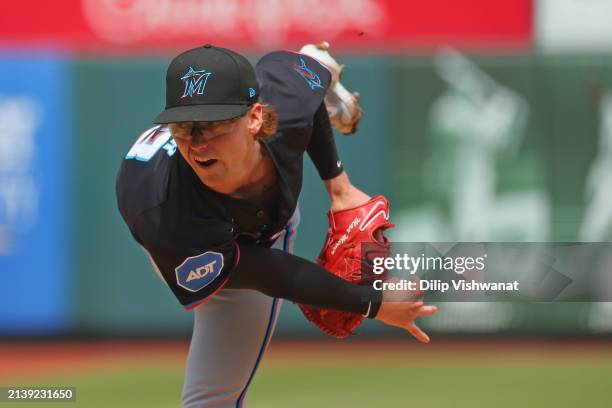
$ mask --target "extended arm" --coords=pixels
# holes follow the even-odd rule
[[[316,112],[313,122],[313,132],[308,152],[320,175],[330,199],[332,213],[359,207],[371,200],[370,196],[354,186],[341,166],[336,147],[328,115],[323,103]],[[417,317],[430,315],[436,312],[436,306],[425,306],[422,301],[422,295],[413,293],[385,293],[374,291],[376,297],[370,305],[375,305],[375,312],[368,315],[387,324],[405,329],[421,342],[428,343],[429,337],[413,322]],[[372,289],[371,284],[366,284],[365,287]],[[341,309],[347,311],[352,311],[347,309]],[[316,305],[323,308],[327,307]]]
[[[283,298],[296,302],[330,309],[346,311],[361,314],[366,313],[371,300],[375,304],[380,304],[381,292],[374,290],[371,285],[356,285],[348,282],[330,273],[322,267],[312,262],[276,249],[271,249],[250,245],[240,245],[240,262],[232,272],[226,287],[237,289],[251,289],[259,291],[270,296]]]

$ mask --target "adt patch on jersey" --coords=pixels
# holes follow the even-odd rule
[[[208,251],[200,255],[187,258],[182,264],[175,268],[177,282],[179,286],[192,292],[196,292],[202,289],[211,283],[219,275],[223,268],[223,257],[221,253]]]

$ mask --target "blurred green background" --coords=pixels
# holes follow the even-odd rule
[[[181,51],[208,43],[235,49],[255,62],[265,53],[277,49],[298,49],[305,44],[330,41],[332,53],[343,66],[342,83],[352,91],[359,91],[364,114],[357,135],[336,137],[342,160],[353,183],[368,193],[388,195],[392,206],[390,238],[396,242],[609,242],[612,238],[612,61],[610,24],[602,17],[612,13],[612,4],[606,1],[516,0],[507,3],[482,0],[430,1],[381,0],[327,1],[211,0],[67,0],[34,8],[23,2],[6,2],[0,34],[0,183],[0,337],[56,336],[167,337],[188,336],[192,319],[155,275],[145,254],[130,235],[116,208],[115,177],[126,152],[165,104],[165,74],[169,61]],[[457,304],[428,319],[424,326],[435,334],[548,335],[607,335],[612,333],[612,303],[493,304]],[[324,238],[329,200],[310,160],[305,160],[301,201],[302,223],[298,230],[296,253],[311,260],[317,255]],[[275,335],[283,337],[320,336],[289,301],[285,303]],[[362,336],[390,335],[394,331],[368,321]],[[593,279],[592,289],[612,295],[612,278]]]
[[[358,134],[347,137],[338,134],[336,139],[343,162],[353,182],[371,194],[388,194],[392,204],[392,220],[399,226],[390,233],[395,241],[578,241],[590,200],[585,190],[591,169],[598,155],[604,117],[600,102],[612,84],[612,57],[509,56],[471,55],[443,52],[423,57],[339,56],[347,66],[342,82],[349,88],[359,90],[365,114]],[[115,60],[105,58],[81,60],[74,63],[75,123],[75,256],[74,319],[70,330],[79,333],[124,335],[143,334],[169,335],[190,333],[190,314],[184,313],[166,288],[158,282],[143,251],[134,242],[115,208],[114,177],[124,154],[164,104],[163,81],[167,59]],[[435,315],[426,323],[434,332],[519,333],[586,333],[611,331],[612,324],[604,324],[610,314],[608,305],[569,304],[529,305],[482,304],[458,306],[478,317],[479,324],[461,321],[462,312]],[[310,161],[306,159],[304,183],[301,202],[302,223],[298,231],[296,253],[312,260],[319,251],[326,226],[328,199]],[[317,335],[290,303],[286,301],[276,335]],[[390,331],[371,323],[363,330],[364,335]],[[443,79],[450,66],[456,78]]]

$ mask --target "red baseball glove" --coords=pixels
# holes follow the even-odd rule
[[[388,222],[389,216],[389,204],[385,196],[375,196],[369,201],[359,207],[328,213],[330,227],[322,250],[317,259],[318,263],[334,274],[350,282],[361,284],[371,281],[374,276],[362,272],[362,260],[362,250],[361,243],[371,242],[376,256],[388,257],[390,252],[390,242],[384,235],[385,230],[395,226]],[[321,309],[316,307],[300,304],[298,305],[308,320],[309,320],[325,333],[338,338],[342,338],[352,334],[354,330],[361,324],[364,318],[362,315],[342,311]],[[376,275],[376,279],[380,279],[380,275]]]

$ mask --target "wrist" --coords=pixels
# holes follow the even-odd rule
[[[352,185],[346,173],[344,172],[332,179],[325,181],[325,186],[331,201],[331,211],[339,211],[357,207],[366,203],[371,197],[361,191]]]
[[[344,171],[335,177],[324,181],[325,187],[329,196],[331,200],[340,199],[348,195],[353,187],[347,175]]]

